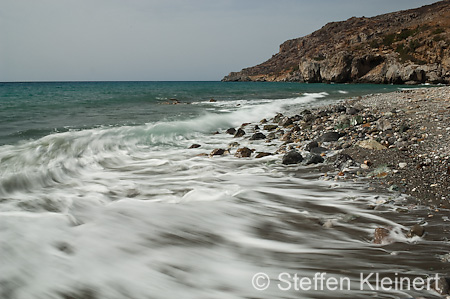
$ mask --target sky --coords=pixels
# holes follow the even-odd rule
[[[351,17],[372,16],[399,10],[413,8],[437,1],[401,0],[308,0],[103,0],[0,0],[0,81],[152,81],[212,81],[219,80],[230,72],[264,62],[279,50],[279,45],[286,40],[306,35],[320,28],[328,22],[345,20]]]

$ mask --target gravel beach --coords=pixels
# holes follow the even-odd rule
[[[282,142],[275,153],[257,153],[247,148],[238,148],[240,143],[236,142],[228,149],[212,151],[211,156],[233,153],[233,147],[237,147],[236,158],[251,157],[259,158],[275,154],[284,154],[282,164],[321,164],[329,166],[325,179],[345,180],[352,179],[367,180],[375,188],[383,187],[393,192],[398,192],[409,195],[420,205],[436,208],[450,208],[450,87],[408,88],[392,93],[368,95],[354,99],[344,100],[336,104],[316,108],[308,110],[296,111],[289,116],[278,114],[271,119],[264,119],[258,124],[245,123],[238,129],[230,128],[226,133],[235,135],[237,142],[241,137],[268,143]]]

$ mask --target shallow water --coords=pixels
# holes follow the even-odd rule
[[[290,107],[305,107],[326,100],[329,93],[315,93],[279,100],[253,100],[237,98],[210,104],[207,99],[193,102],[193,107],[205,105],[213,109],[209,114],[197,113],[195,117],[169,121],[161,119],[143,124],[97,127],[57,133],[0,146],[0,298],[279,298],[334,298],[346,296],[353,298],[407,298],[422,296],[430,298],[437,294],[424,291],[372,290],[367,283],[361,291],[361,276],[377,273],[382,277],[424,277],[436,275],[449,276],[448,263],[440,261],[449,249],[449,242],[437,232],[450,230],[447,211],[435,212],[433,218],[428,217],[430,211],[409,205],[407,199],[394,193],[374,193],[368,190],[365,182],[346,182],[323,179],[323,168],[311,166],[285,166],[280,164],[281,157],[276,155],[258,159],[240,159],[230,156],[209,158],[197,156],[235,141],[260,151],[274,152],[280,144],[234,138],[226,134],[212,135],[213,131],[268,117],[279,111],[293,112]],[[326,278],[348,279],[351,283],[336,291],[328,287],[296,290],[292,283],[288,289],[287,277],[296,275],[312,280],[317,274],[326,272]],[[372,245],[373,230],[379,226],[393,227],[393,244]],[[427,235],[423,238],[406,239],[401,232],[417,222],[426,223]],[[251,281],[257,273],[265,273],[270,279],[270,286],[262,291],[256,290]],[[396,203],[410,209],[408,215],[395,212]],[[388,202],[375,211],[368,207],[382,202]],[[261,276],[256,286],[264,286],[266,276]],[[193,143],[202,144],[199,149],[186,149]]]

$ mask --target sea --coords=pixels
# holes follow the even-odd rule
[[[0,83],[0,299],[78,299],[271,298],[441,298],[427,287],[418,290],[412,281],[448,274],[449,240],[433,234],[439,228],[429,220],[429,209],[409,204],[409,198],[396,192],[376,191],[364,180],[334,180],[334,173],[324,174],[321,166],[281,165],[281,154],[260,158],[237,158],[232,155],[209,157],[204,155],[217,148],[227,148],[233,142],[261,151],[274,153],[282,142],[249,141],[250,127],[245,138],[234,138],[224,130],[272,118],[277,112],[292,116],[304,110],[368,94],[398,91],[405,86],[358,84],[317,84],[250,82],[28,82],[24,83]],[[391,228],[392,244],[372,244],[373,234],[376,227]],[[404,236],[410,226],[417,223],[424,225],[428,234],[423,238]],[[433,217],[448,225],[448,215],[435,213]]]

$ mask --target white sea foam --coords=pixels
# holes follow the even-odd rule
[[[372,200],[373,196],[342,186],[330,188],[335,183],[302,177],[314,171],[311,167],[293,166],[288,173],[277,155],[259,159],[240,159],[230,156],[209,158],[196,156],[235,141],[259,151],[275,152],[280,143],[237,139],[225,134],[211,135],[214,130],[239,126],[242,122],[256,121],[287,109],[325,97],[325,93],[244,106],[228,113],[207,114],[191,120],[152,123],[135,127],[100,128],[52,134],[37,140],[0,148],[0,268],[0,289],[4,298],[79,298],[84,297],[113,299],[132,298],[269,298],[280,297],[279,290],[271,289],[260,293],[251,287],[251,277],[262,269],[272,275],[291,269],[294,265],[306,275],[318,270],[335,271],[370,268],[378,262],[370,260],[374,249],[364,240],[370,238],[373,223],[394,226],[398,225],[355,205],[351,199]],[[334,230],[322,229],[321,219],[333,219]],[[363,220],[360,224],[348,223],[349,215]],[[194,142],[203,146],[196,149],[186,149]],[[283,297],[298,298],[297,293],[285,293]]]

